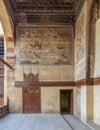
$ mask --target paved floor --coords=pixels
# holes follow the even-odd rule
[[[91,130],[80,121],[76,118],[70,115],[66,115],[62,116],[59,114],[9,114],[9,115],[1,119],[0,120],[0,130]]]
[[[64,118],[70,126],[71,126],[72,130],[92,130],[90,128],[83,123],[78,119],[75,117],[71,115],[65,115],[63,116]]]
[[[93,130],[100,130],[100,125],[98,125],[92,122],[88,122],[88,124],[91,128]]]

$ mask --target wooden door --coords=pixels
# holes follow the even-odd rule
[[[34,86],[32,87],[24,87],[23,90],[23,112],[26,113],[39,113],[40,111],[40,87]]]

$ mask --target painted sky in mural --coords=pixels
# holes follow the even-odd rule
[[[65,27],[20,27],[18,30],[18,34],[20,38],[19,41],[21,43],[20,52],[20,63],[24,64],[28,64],[51,65],[63,65],[70,64],[71,58],[71,54],[70,56],[71,50],[71,45],[72,33],[72,29],[69,25],[68,27],[64,26]]]

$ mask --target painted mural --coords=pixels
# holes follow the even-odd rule
[[[76,56],[76,63],[78,63],[85,55],[86,51],[85,47],[86,41],[86,5],[83,9],[83,10],[77,21],[76,26],[76,37],[75,42]]]
[[[87,2],[86,2],[83,7],[82,11],[79,16],[76,23],[76,35],[75,39],[76,37],[75,42],[75,78],[76,82],[78,80],[85,79],[86,77],[86,14],[87,6]]]
[[[18,28],[18,32],[19,40],[21,46],[20,47],[20,63],[25,64],[36,64],[43,65],[64,65],[71,64],[71,55],[73,54],[69,53],[72,51],[71,42],[72,44],[72,27],[70,26],[49,27],[51,26],[47,27],[22,27]]]
[[[79,80],[87,78],[86,77],[86,70],[85,72],[86,68],[86,61],[85,63],[86,58],[82,58],[84,59],[79,62],[81,63],[78,63],[75,67],[76,72],[75,73],[75,80]]]

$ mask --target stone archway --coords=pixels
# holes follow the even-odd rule
[[[13,66],[14,66],[15,62],[14,46],[14,35],[13,37],[14,31],[14,26],[10,16],[8,12],[7,13],[7,9],[5,5],[4,0],[0,0],[0,22],[1,22],[4,34],[4,38],[5,44],[4,43],[5,48],[5,52],[4,61],[5,59],[8,63],[9,64]],[[8,69],[10,69],[5,66],[4,69],[5,69],[4,74],[4,104],[8,103],[7,102],[8,84],[9,86],[8,81],[9,79],[9,82],[12,82],[10,78],[6,76],[8,75],[8,70]],[[10,71],[12,71],[11,69]]]
[[[13,37],[14,31],[14,26],[12,21],[8,13],[5,5],[4,0],[0,0],[0,20],[3,28],[4,34],[6,45],[6,57],[5,57],[8,63],[12,65],[14,65],[14,35]]]

